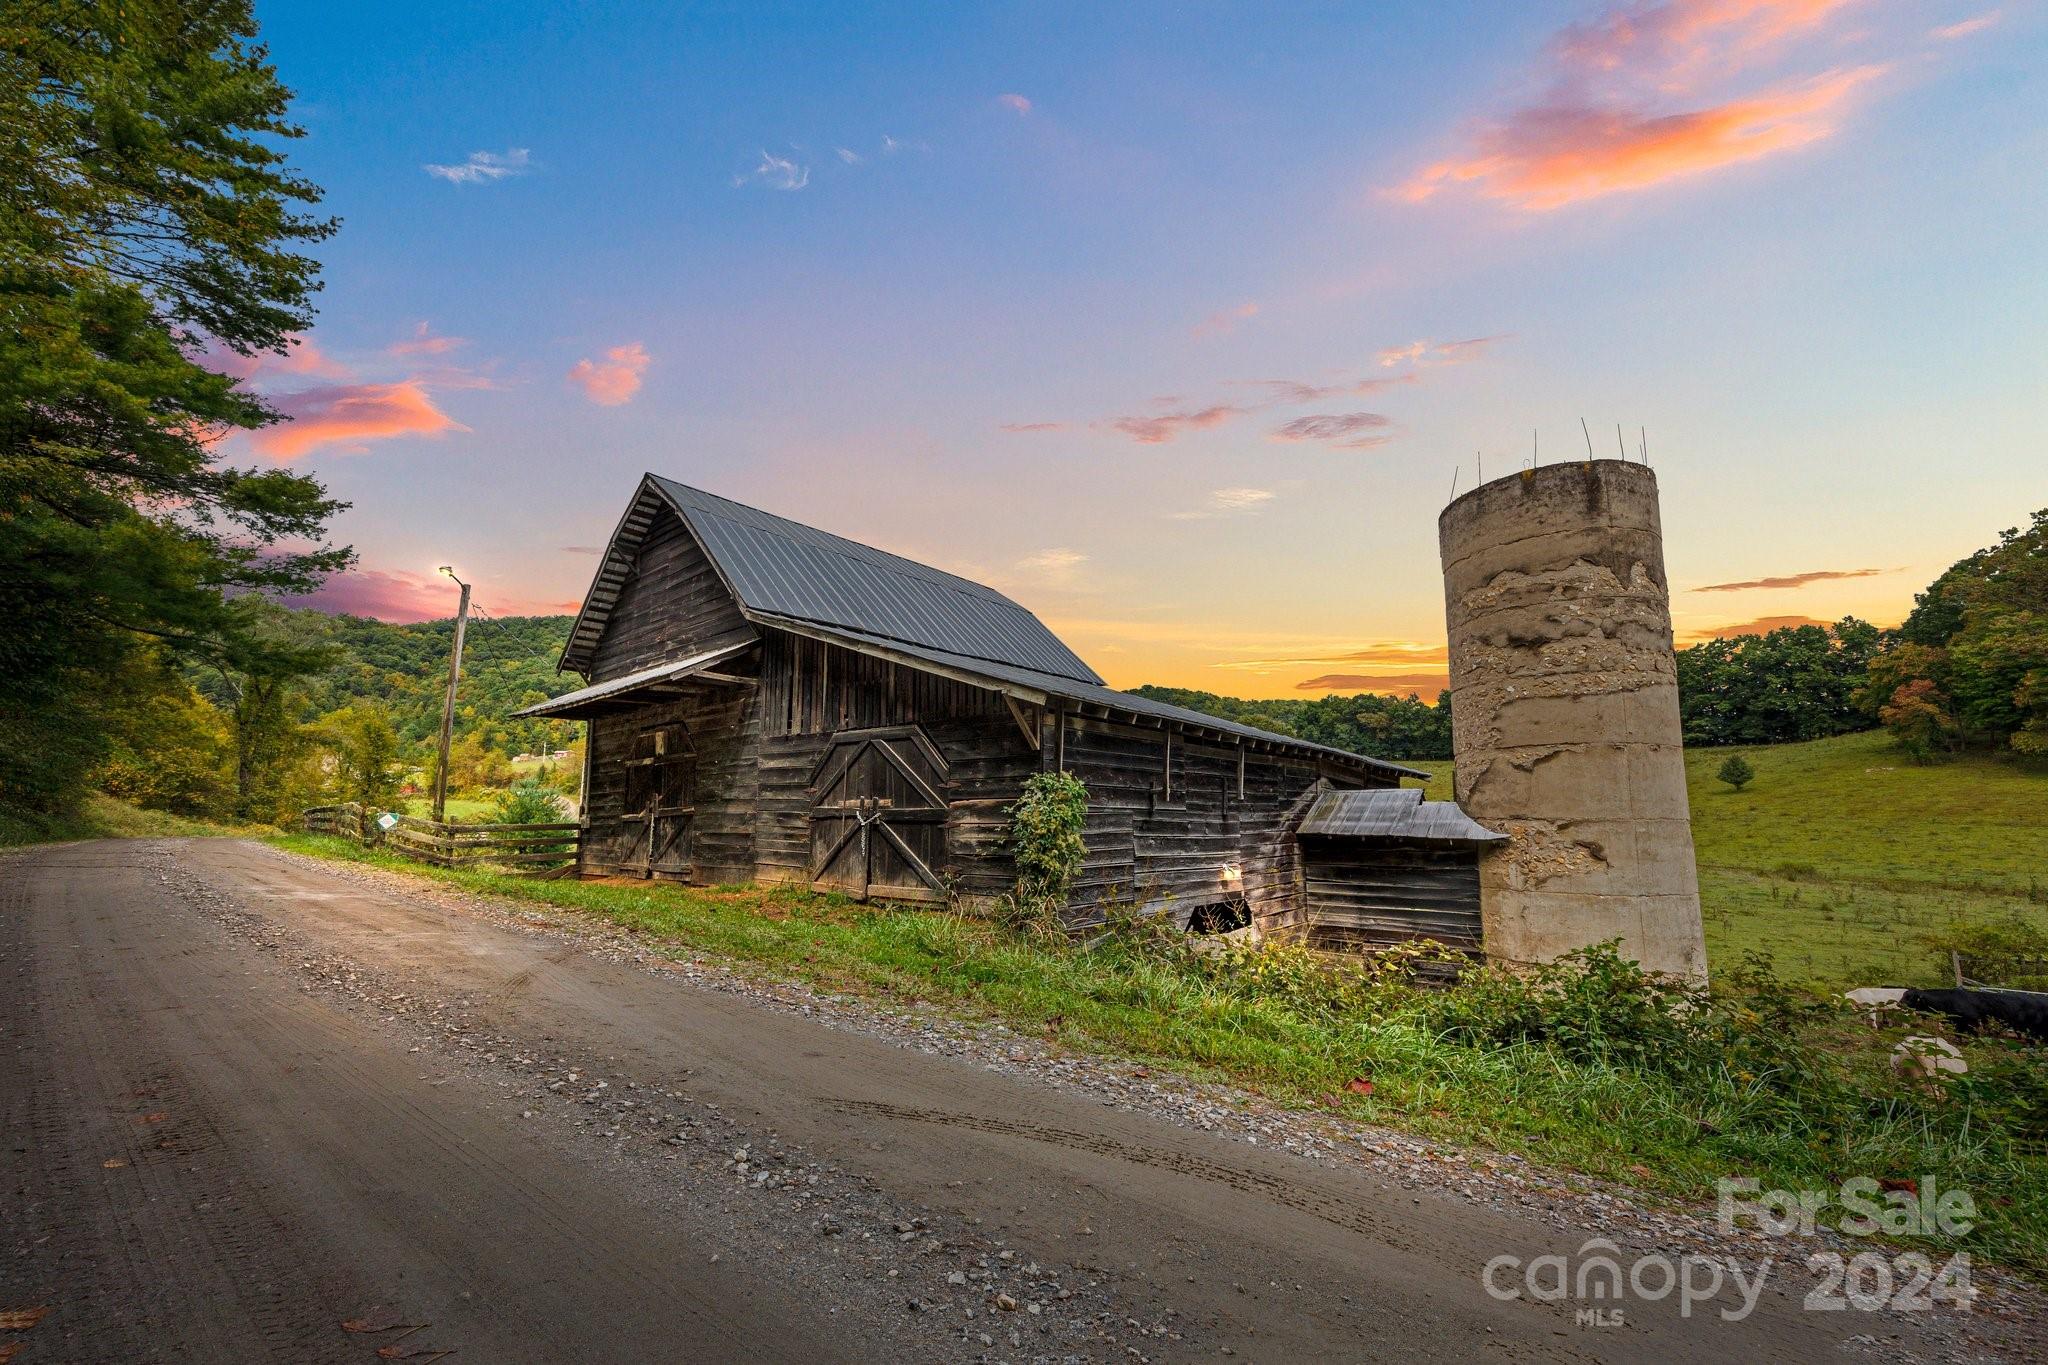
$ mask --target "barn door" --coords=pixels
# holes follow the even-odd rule
[[[690,873],[690,829],[693,813],[694,750],[685,728],[678,723],[645,728],[635,736],[631,757],[626,760],[626,800],[619,865],[622,871],[634,871],[648,877],[658,874],[685,877]]]
[[[946,762],[932,742],[915,726],[838,732],[814,773],[810,816],[810,878],[814,889],[837,891],[863,899],[942,900],[945,893],[938,870],[944,854]]]

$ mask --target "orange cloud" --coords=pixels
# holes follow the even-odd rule
[[[1754,589],[1789,589],[1815,582],[1859,578],[1881,575],[1889,571],[1875,568],[1853,570],[1831,571],[1815,571],[1798,574],[1702,586],[1691,590],[1695,592],[1729,592]]]
[[[1446,645],[1403,641],[1388,641],[1353,650],[1302,654],[1218,663],[1215,667],[1253,671],[1264,671],[1291,666],[1340,664],[1363,665],[1392,664],[1446,666],[1448,657]]]
[[[1448,185],[1471,185],[1483,196],[1529,211],[1545,211],[1617,192],[1643,189],[1683,177],[1750,161],[1820,141],[1836,132],[1836,112],[1853,90],[1885,73],[1886,67],[1871,65],[1832,72],[1806,84],[1689,112],[1650,116],[1625,107],[1559,104],[1524,111],[1479,133],[1474,156],[1427,167],[1396,194],[1411,203],[1426,201]]]
[[[1198,340],[1209,336],[1224,335],[1234,330],[1239,323],[1256,315],[1259,311],[1259,304],[1248,301],[1233,308],[1222,310],[1212,314],[1191,328],[1190,335]]]
[[[442,355],[467,344],[467,338],[437,335],[431,332],[428,323],[423,321],[416,324],[414,331],[409,337],[393,343],[385,349],[392,355]]]
[[[1124,435],[1141,444],[1169,444],[1185,431],[1209,429],[1221,425],[1242,414],[1243,409],[1228,405],[1214,405],[1200,410],[1146,416],[1126,416],[1113,419],[1106,423],[1107,427]]]
[[[1716,57],[1737,62],[1816,29],[1856,0],[1666,0],[1662,3],[1634,5],[1612,10],[1589,23],[1567,26],[1553,42],[1553,52],[1564,63],[1604,73],[1634,67],[1685,69]]]
[[[364,442],[410,435],[434,437],[468,429],[436,408],[425,389],[415,380],[386,384],[331,385],[269,399],[271,405],[289,420],[252,433],[251,441],[257,452],[282,460],[292,460],[324,445],[338,444],[359,449]]]
[[[1390,696],[1416,694],[1432,699],[1450,685],[1447,673],[1415,673],[1395,675],[1338,674],[1327,674],[1301,681],[1294,685],[1297,690],[1329,692],[1367,692]]]
[[[568,372],[567,378],[582,388],[591,401],[603,406],[617,406],[628,402],[640,389],[642,376],[651,359],[640,342],[609,348],[603,361],[581,360]]]
[[[1717,639],[1729,639],[1744,636],[1766,634],[1775,630],[1812,626],[1832,626],[1833,622],[1802,615],[1766,616],[1748,622],[1698,629],[1688,632],[1688,638],[1695,642]]]
[[[1004,93],[997,97],[996,104],[1012,111],[1021,117],[1030,114],[1033,109],[1033,102],[1028,98],[1018,93]]]

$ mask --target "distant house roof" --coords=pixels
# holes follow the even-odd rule
[[[1056,698],[1088,708],[1302,755],[1398,776],[1428,777],[1424,772],[1114,690],[1027,609],[984,585],[649,473],[622,518],[564,649],[559,668],[587,673],[606,622],[636,560],[641,541],[665,508],[682,518],[748,620],[964,677],[998,691],[1039,703]],[[571,695],[589,703],[588,693],[608,689],[610,684]],[[648,681],[634,674],[631,688]]]
[[[1452,844],[1483,845],[1503,841],[1506,837],[1473,821],[1454,801],[1425,801],[1420,789],[1382,789],[1328,792],[1318,798],[1299,827],[1299,834],[1338,837],[1374,837],[1410,839]]]

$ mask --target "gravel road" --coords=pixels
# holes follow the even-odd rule
[[[676,961],[568,918],[234,840],[70,843],[0,858],[0,1314],[47,1307],[33,1327],[0,1331],[0,1361],[58,1361],[1077,1360],[2041,1359],[2039,1297],[1993,1278],[1970,1313],[1804,1312],[1809,1275],[1780,1273],[1739,1321],[1713,1304],[1631,1299],[1619,1326],[1580,1322],[1574,1303],[1491,1297],[1479,1277],[1490,1258],[1572,1254],[1595,1235],[1634,1255],[1701,1250],[1796,1261],[1824,1245],[1717,1239],[1711,1224],[1498,1157],[1463,1153],[1071,1053],[997,1027],[762,983],[713,961]]]

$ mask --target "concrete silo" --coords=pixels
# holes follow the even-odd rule
[[[1438,523],[1445,583],[1458,803],[1476,820],[1511,837],[1507,845],[1481,861],[1481,909],[1486,951],[1495,959],[1534,963],[1610,938],[1650,970],[1699,979],[1706,971],[1696,870],[1684,776],[1674,654],[1655,476],[1648,467],[1616,459],[1541,466],[1484,484],[1449,504]]]

